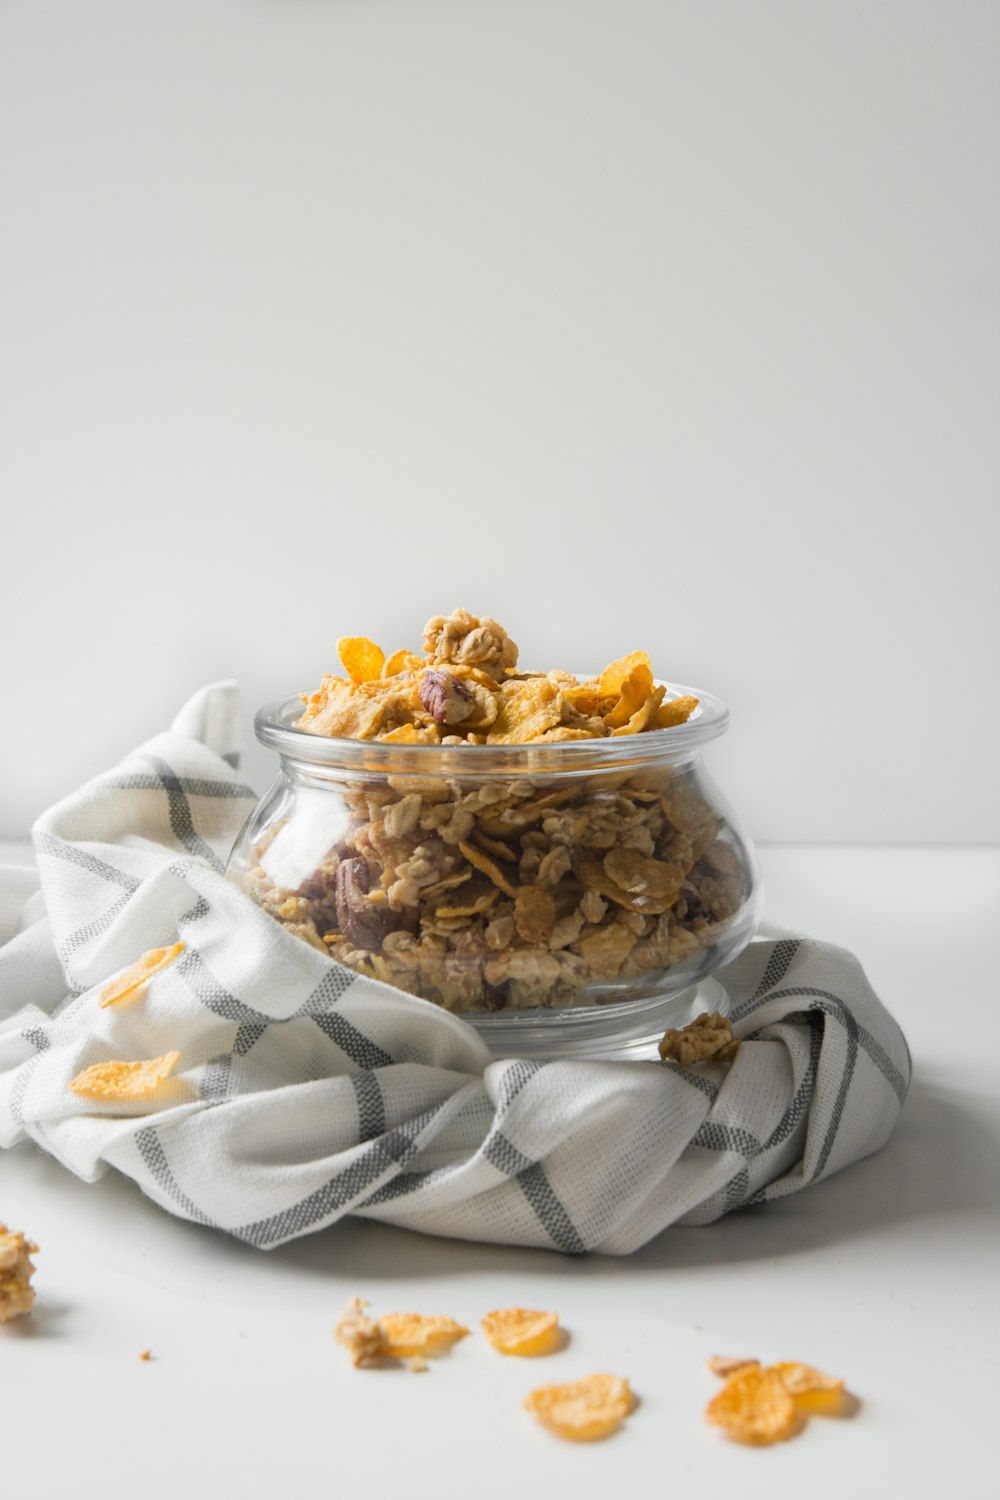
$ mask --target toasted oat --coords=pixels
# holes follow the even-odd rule
[[[30,1256],[38,1251],[38,1246],[27,1239],[22,1233],[9,1230],[4,1223],[0,1221],[0,1323],[5,1323],[30,1312],[35,1300],[35,1292],[30,1284],[35,1268]]]

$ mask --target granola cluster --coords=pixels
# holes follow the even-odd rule
[[[0,1324],[30,1312],[35,1300],[35,1293],[30,1283],[35,1267],[29,1256],[39,1248],[19,1232],[10,1231],[4,1223],[0,1220]]]
[[[340,805],[328,846],[290,860],[312,836],[306,811],[266,830],[242,879],[252,898],[296,935],[350,968],[458,1012],[517,1010],[627,998],[678,963],[694,969],[743,903],[745,881],[740,856],[718,815],[703,798],[690,765],[566,773],[476,772],[474,751],[456,775],[348,774],[328,788]],[[684,720],[698,704],[693,698],[664,701],[665,689],[654,684],[646,653],[634,652],[584,684],[565,672],[517,673],[517,648],[501,625],[460,610],[427,622],[424,659],[402,650],[388,657],[366,637],[344,638],[337,644],[348,678],[326,678],[318,692],[306,696],[299,727],[311,733],[409,743],[516,745],[637,733]]]

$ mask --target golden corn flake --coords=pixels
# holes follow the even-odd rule
[[[679,697],[662,704],[656,711],[655,728],[666,728],[681,724],[687,721],[698,706],[699,700],[695,697],[689,695]]]
[[[30,1283],[35,1267],[29,1256],[38,1250],[37,1245],[26,1239],[23,1233],[10,1231],[4,1223],[0,1220],[0,1323],[5,1323],[30,1312],[35,1299],[35,1293]]]
[[[627,1379],[599,1372],[574,1382],[538,1388],[529,1394],[524,1404],[549,1430],[570,1441],[596,1441],[610,1436],[634,1409],[636,1402]]]
[[[604,723],[608,729],[614,729],[626,724],[646,702],[653,692],[654,684],[652,675],[648,664],[640,664],[631,671],[621,685],[618,700],[610,710],[604,714]]]
[[[707,1362],[707,1368],[714,1374],[724,1379],[728,1379],[738,1371],[753,1367],[760,1367],[758,1359],[721,1356],[712,1356]]]
[[[468,1330],[451,1318],[439,1316],[423,1316],[412,1313],[386,1314],[378,1320],[384,1339],[383,1353],[390,1358],[405,1359],[416,1357],[432,1357],[446,1352],[457,1342],[468,1334]]]
[[[465,841],[460,841],[458,845],[459,850],[469,862],[483,873],[506,895],[513,897],[517,896],[517,891],[510,881],[493,860],[481,850]]]
[[[364,637],[344,637],[337,640],[337,650],[342,663],[352,682],[356,684],[376,680],[381,676],[385,659],[383,651],[372,641]]]
[[[624,683],[636,669],[645,669],[645,673],[651,677],[650,657],[643,651],[634,651],[627,656],[613,662],[601,673],[597,686],[597,695],[601,698],[611,698],[620,694]]]
[[[781,1379],[799,1410],[810,1414],[835,1416],[843,1414],[848,1410],[850,1401],[845,1390],[845,1380],[830,1376],[815,1368],[796,1362],[780,1362],[767,1368]]]
[[[101,990],[99,1003],[102,1008],[136,998],[154,976],[175,960],[184,949],[184,943],[178,942],[167,948],[156,948],[148,951]]]
[[[346,1306],[334,1330],[334,1339],[351,1353],[353,1365],[357,1368],[378,1363],[385,1353],[386,1338],[378,1321],[367,1316],[363,1310],[369,1305],[365,1299],[354,1296]]]
[[[153,1059],[129,1062],[118,1060],[109,1060],[85,1069],[71,1081],[69,1088],[81,1097],[103,1102],[123,1102],[144,1099],[154,1094],[170,1076],[180,1059],[180,1052],[173,1051]]]
[[[555,1352],[562,1347],[563,1341],[557,1313],[515,1308],[491,1311],[480,1322],[488,1341],[502,1354],[526,1357],[536,1357]]]
[[[497,715],[487,735],[487,744],[520,744],[530,742],[546,731],[559,726],[562,715],[562,695],[559,688],[545,678],[534,678],[521,681],[516,680],[504,683],[500,690]]]
[[[405,649],[401,649],[394,652],[384,661],[381,672],[382,677],[387,678],[400,674],[421,672],[427,667],[424,659]]]
[[[413,724],[405,724],[379,735],[380,741],[384,742],[404,744],[438,744],[442,741],[440,733],[435,725],[419,727]]]
[[[709,1403],[705,1414],[707,1423],[720,1426],[731,1440],[754,1446],[769,1445],[789,1438],[800,1429],[803,1419],[780,1376],[771,1370],[754,1365],[736,1372]]]

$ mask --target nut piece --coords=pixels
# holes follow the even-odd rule
[[[518,648],[502,627],[490,617],[477,618],[460,606],[448,616],[433,616],[424,627],[424,646],[432,663],[448,662],[478,667],[489,674],[496,682],[502,682],[508,672],[515,669],[518,657]]]
[[[334,877],[334,897],[337,916],[341,930],[352,944],[358,947],[374,949],[380,948],[385,937],[397,925],[397,917],[385,901],[375,904],[367,899],[371,878],[367,861],[361,857],[340,862]]]
[[[685,1028],[667,1030],[658,1047],[659,1055],[664,1062],[674,1062],[683,1067],[710,1060],[719,1062],[731,1059],[739,1048],[739,1040],[733,1037],[731,1022],[717,1013],[703,1013]]]
[[[29,1255],[38,1251],[37,1245],[26,1239],[22,1233],[9,1231],[4,1223],[0,1220],[0,1324],[30,1313],[36,1295],[29,1283],[35,1269]]]
[[[419,701],[440,727],[460,724],[475,713],[476,705],[472,692],[461,679],[454,677],[451,673],[428,669],[421,676],[418,691]]]
[[[524,1404],[545,1426],[558,1435],[572,1441],[594,1441],[610,1436],[635,1407],[636,1401],[627,1380],[621,1377],[598,1373],[575,1382],[538,1388],[529,1394]]]

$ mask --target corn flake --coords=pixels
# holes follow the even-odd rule
[[[103,1102],[129,1102],[146,1098],[154,1094],[170,1076],[180,1059],[180,1052],[173,1051],[153,1059],[137,1061],[108,1060],[85,1069],[70,1082],[69,1088],[81,1097]]]
[[[574,1382],[538,1388],[529,1394],[524,1404],[549,1430],[570,1441],[596,1441],[610,1436],[634,1409],[636,1402],[627,1379],[599,1372]]]
[[[386,678],[406,673],[415,673],[422,672],[426,666],[425,660],[409,650],[401,649],[394,652],[384,661],[381,671],[381,677]]]
[[[480,1322],[488,1341],[502,1354],[526,1357],[536,1357],[555,1352],[564,1345],[557,1313],[515,1308],[491,1311]]]
[[[657,708],[654,728],[666,728],[684,723],[689,719],[699,704],[699,698],[688,695],[670,700]]]
[[[417,1357],[432,1357],[446,1352],[468,1334],[468,1330],[449,1317],[437,1316],[428,1317],[412,1313],[386,1314],[377,1321],[385,1340],[382,1353],[391,1358],[406,1359]]]
[[[597,697],[602,698],[611,698],[621,693],[623,685],[636,668],[644,668],[651,681],[650,659],[646,651],[634,651],[628,655],[611,663],[601,674],[597,686]]]
[[[813,1414],[835,1416],[845,1414],[849,1408],[850,1400],[846,1393],[844,1380],[830,1376],[815,1368],[796,1362],[780,1362],[767,1368],[781,1379],[799,1410]]]
[[[101,990],[99,1003],[102,1008],[136,998],[143,991],[154,975],[160,972],[176,959],[185,947],[184,943],[178,942],[168,948],[150,949]]]
[[[503,872],[491,858],[481,850],[465,841],[460,841],[458,845],[459,850],[469,862],[487,876],[500,890],[510,897],[516,897],[517,891]]]
[[[753,1367],[759,1367],[759,1360],[752,1358],[744,1358],[721,1356],[712,1356],[707,1362],[707,1368],[714,1374],[724,1379],[728,1379],[739,1371]]]
[[[733,1374],[705,1409],[706,1422],[720,1426],[731,1440],[754,1446],[762,1446],[782,1441],[794,1435],[801,1427],[803,1419],[782,1379],[772,1370],[752,1365]]]
[[[357,684],[378,679],[381,675],[385,659],[383,650],[366,637],[344,637],[337,640],[337,651],[343,665],[353,683]]]
[[[533,678],[521,681],[515,680],[504,683],[499,692],[497,716],[487,734],[487,744],[518,744],[531,742],[547,730],[559,727],[562,714],[561,690],[545,678]]]

